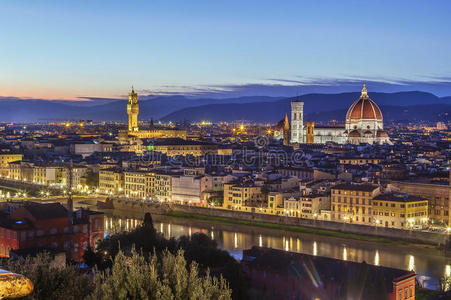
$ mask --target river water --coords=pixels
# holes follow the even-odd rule
[[[219,247],[227,251],[237,259],[242,258],[242,250],[251,248],[253,246],[261,246],[308,254],[358,262],[366,262],[370,264],[415,271],[418,279],[426,287],[432,289],[438,289],[438,279],[443,276],[451,276],[451,257],[444,256],[442,252],[429,245],[408,245],[398,242],[388,244],[345,239],[256,227],[252,226],[194,220],[190,219],[153,215],[154,225],[157,231],[161,233],[167,238],[172,237],[176,238],[185,235],[189,236],[200,231],[206,234],[216,241]],[[121,212],[108,211],[105,217],[105,230],[107,234],[125,230],[131,230],[142,223],[142,217],[127,215]]]

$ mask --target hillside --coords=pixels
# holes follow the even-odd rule
[[[286,98],[278,101],[238,104],[211,104],[195,107],[191,107],[182,109],[167,115],[161,120],[168,121],[179,121],[186,120],[195,121],[208,120],[212,122],[246,120],[256,122],[275,122],[281,119],[286,113],[290,111],[290,103],[294,98]],[[386,120],[401,120],[410,119],[409,115],[416,120],[424,115],[425,120],[430,120],[437,117],[441,110],[447,110],[448,104],[451,104],[451,100],[447,98],[439,98],[432,94],[414,91],[412,92],[388,93],[371,93],[370,96],[381,108]],[[334,119],[339,121],[343,120],[347,109],[360,95],[359,93],[342,93],[340,94],[310,94],[302,96],[296,99],[304,102],[304,111],[306,119],[319,120],[324,121]]]

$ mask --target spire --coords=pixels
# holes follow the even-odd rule
[[[284,129],[289,129],[289,122],[287,113],[285,114],[284,125]]]
[[[364,82],[363,88],[361,93],[361,97],[364,98],[368,97],[367,92],[366,85]]]
[[[138,95],[137,94],[134,90],[134,88],[132,85],[132,89],[130,93],[129,94],[129,103],[137,103],[138,99]]]

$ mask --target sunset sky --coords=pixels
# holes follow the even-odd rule
[[[241,0],[215,1],[39,1],[7,0],[0,3],[0,96],[57,99],[75,99],[79,97],[122,97],[133,84],[141,93],[189,93],[195,91],[229,91],[241,86],[256,85],[260,86],[331,85],[348,80],[368,80],[401,86],[410,82],[413,89],[422,87],[416,82],[437,87],[428,91],[451,96],[451,1],[245,1]]]

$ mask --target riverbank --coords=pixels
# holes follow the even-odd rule
[[[259,227],[269,229],[281,230],[293,232],[326,236],[343,239],[350,239],[371,242],[384,243],[389,244],[394,243],[398,243],[406,245],[415,243],[385,237],[381,237],[334,231],[308,227],[289,225],[269,223],[258,221],[249,221],[224,217],[202,215],[190,213],[174,211],[169,211],[164,215],[172,217],[191,219],[206,221],[227,223]],[[426,245],[422,243],[416,243],[420,245]]]
[[[299,218],[286,216],[264,214],[256,212],[247,212],[217,208],[182,205],[172,203],[168,204],[141,202],[134,201],[130,199],[111,199],[107,204],[107,208],[118,209],[125,211],[142,213],[146,212],[163,215],[168,214],[191,216],[193,218],[208,218],[212,221],[215,220],[238,224],[248,224],[252,225],[257,224],[262,227],[294,231],[322,235],[326,235],[346,239],[354,239],[385,243],[389,243],[392,241],[403,241],[407,243],[428,244],[443,247],[449,236],[445,234],[413,230],[405,230],[380,226],[370,226],[361,224],[337,222],[329,220],[323,220]]]

